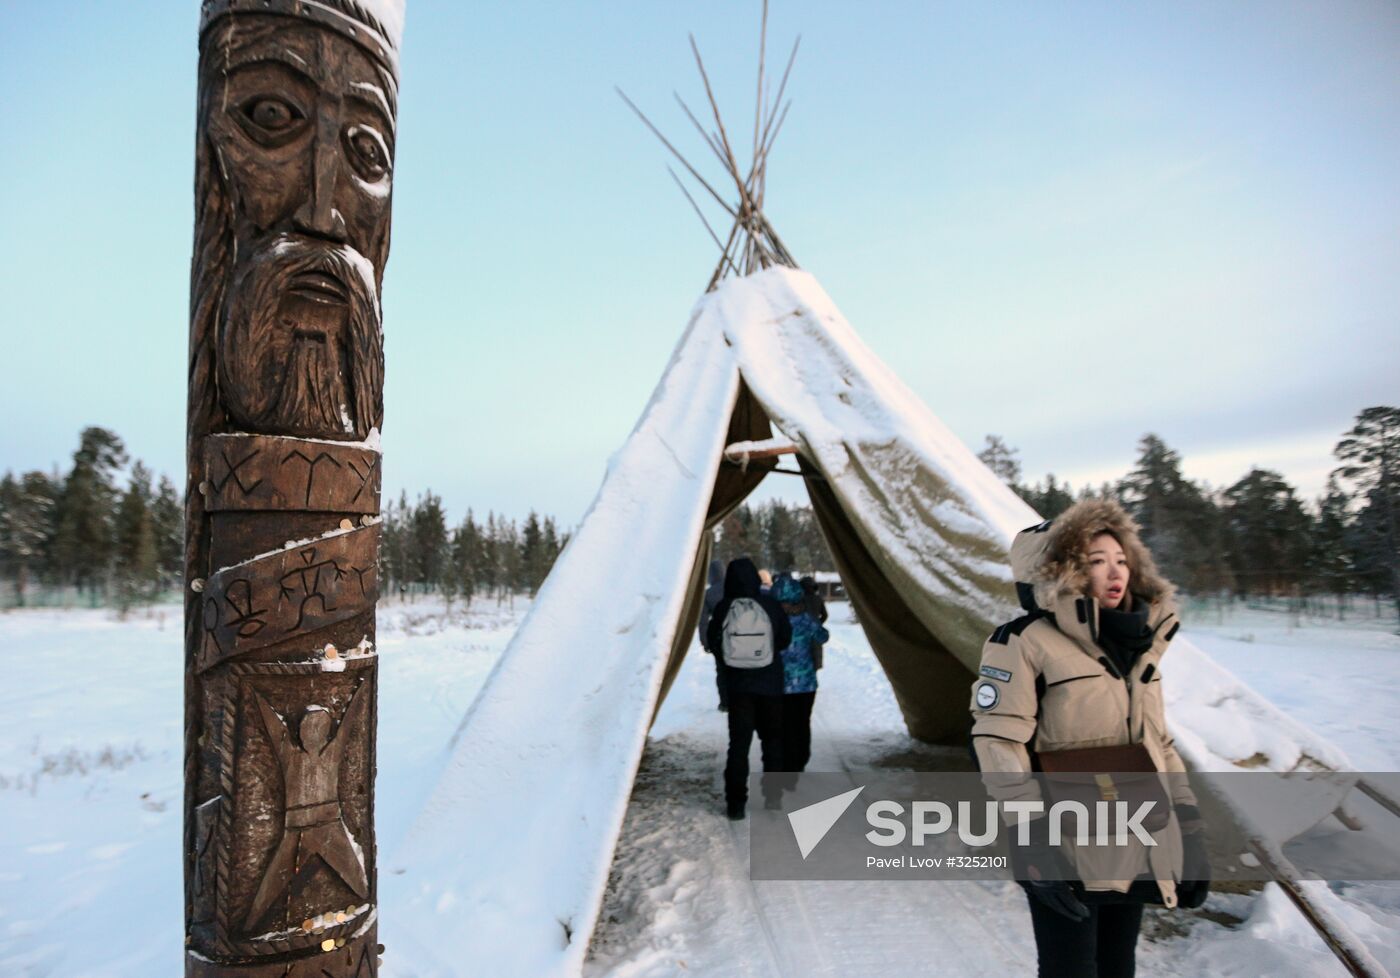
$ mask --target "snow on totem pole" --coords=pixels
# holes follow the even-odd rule
[[[377,663],[375,642],[383,374],[380,288],[388,250],[402,5],[400,0],[205,0],[201,14],[187,429],[184,868],[187,978],[371,978],[378,970],[374,805]]]

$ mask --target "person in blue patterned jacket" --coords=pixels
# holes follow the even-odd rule
[[[783,650],[784,688],[782,720],[784,768],[791,772],[803,772],[811,756],[811,716],[818,684],[813,650],[829,641],[830,633],[806,610],[804,589],[789,573],[776,577],[769,593],[784,606],[792,631],[792,638],[787,648]]]

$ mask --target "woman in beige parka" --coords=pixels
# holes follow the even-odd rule
[[[1038,757],[1056,752],[1141,744],[1156,771],[1184,775],[1185,769],[1165,723],[1160,661],[1180,626],[1172,588],[1158,572],[1134,522],[1116,502],[1092,499],[1077,503],[1059,517],[1020,532],[1012,545],[1011,563],[1025,615],[997,628],[985,643],[972,697],[973,745],[990,794],[999,800],[1041,800],[1041,783],[1029,776],[1040,769]],[[1164,828],[1151,833],[1155,846],[1076,847],[1072,838],[1052,848],[1045,816],[1031,820],[1030,846],[1012,846],[1018,879],[1027,890],[1042,978],[1121,978],[1134,974],[1135,949],[1144,902],[1199,907],[1207,893],[1203,837],[1195,799],[1184,776],[1167,778],[1173,811]]]

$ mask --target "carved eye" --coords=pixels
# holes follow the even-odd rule
[[[366,126],[355,125],[346,130],[345,138],[355,163],[368,180],[377,180],[389,171],[389,152],[383,140],[376,131]]]
[[[257,127],[269,133],[281,134],[302,120],[304,116],[294,105],[280,98],[269,96],[258,96],[245,103],[242,110],[247,119]]]

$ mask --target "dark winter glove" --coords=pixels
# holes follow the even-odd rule
[[[1184,855],[1182,880],[1177,889],[1179,906],[1186,909],[1196,909],[1204,904],[1208,895],[1211,881],[1204,823],[1197,808],[1191,805],[1176,805],[1175,809],[1182,835]]]
[[[1012,864],[1017,880],[1031,897],[1072,921],[1080,922],[1089,918],[1089,910],[1080,900],[1071,881],[1066,878],[1072,875],[1072,870],[1059,847],[1049,844],[1049,818],[1041,817],[1029,821],[1029,842],[1025,845],[1018,845],[1019,827],[1012,830],[1010,847]]]

